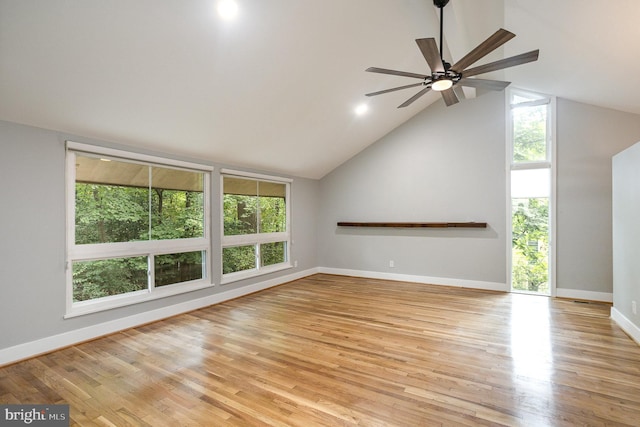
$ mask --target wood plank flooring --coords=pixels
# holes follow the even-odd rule
[[[248,296],[51,353],[0,369],[0,403],[70,403],[72,425],[93,426],[438,426],[506,425],[511,426],[640,426],[640,348],[609,319],[610,306],[539,297],[319,274]]]

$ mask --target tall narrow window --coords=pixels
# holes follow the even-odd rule
[[[554,291],[553,276],[553,219],[554,131],[554,98],[521,91],[511,90],[509,94],[509,144],[510,220],[511,240],[509,256],[511,290],[551,295]]]
[[[223,281],[229,281],[290,267],[289,259],[290,241],[289,212],[289,189],[290,181],[285,179],[241,174],[233,171],[223,171],[222,187],[223,199],[223,222],[222,253]]]
[[[68,167],[68,267],[69,293],[68,314],[90,312],[191,290],[196,286],[210,285],[207,262],[210,249],[208,217],[208,187],[210,167],[173,161],[69,142],[67,155]]]

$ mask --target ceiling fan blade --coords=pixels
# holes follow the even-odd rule
[[[469,69],[462,72],[463,76],[467,77],[485,73],[519,65],[537,60],[539,55],[539,50],[536,50],[518,55]]]
[[[390,92],[404,89],[414,87],[421,86],[424,84],[422,83],[416,83],[414,84],[413,84],[397,87],[370,93],[365,94],[365,96],[374,96]]]
[[[458,85],[454,85],[456,86],[453,86],[453,89],[459,100],[460,99],[467,99],[466,94],[465,94],[463,89],[462,86]]]
[[[424,38],[420,39],[415,39],[417,44],[429,66],[432,72],[444,72],[445,70],[438,48],[437,44],[434,38]]]
[[[445,90],[441,92],[443,98],[447,106],[450,106],[455,104],[459,102],[458,96],[456,94],[453,89],[453,87],[450,88]]]
[[[493,80],[470,78],[462,78],[458,83],[458,85],[469,87],[479,88],[498,91],[505,89],[511,82]]]
[[[451,68],[451,70],[460,73],[467,67],[476,62],[480,59],[493,51],[514,37],[516,35],[502,28],[495,33],[471,51],[464,57],[455,63]]]
[[[416,78],[425,80],[424,79],[428,77],[427,75],[413,73],[401,71],[386,69],[374,67],[369,67],[364,71],[371,72],[400,76]]]
[[[426,87],[417,93],[402,104],[397,108],[403,108],[408,106],[430,90],[431,89],[430,87]]]

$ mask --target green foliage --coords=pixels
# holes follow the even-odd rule
[[[76,244],[84,244],[134,241],[146,239],[149,224],[148,189],[127,187],[77,183],[76,188]]]
[[[150,240],[158,240],[200,237],[204,236],[204,194],[200,192],[141,188],[107,185],[76,183],[76,244],[90,244]],[[73,268],[74,301],[81,301],[139,290],[147,288],[147,257],[134,257],[93,261],[75,262]],[[156,286],[202,278],[202,252],[197,252],[161,255],[155,257]]]
[[[279,232],[286,231],[286,218],[285,199],[278,197],[260,197],[260,217],[261,221],[260,232],[264,233]]]
[[[546,159],[546,105],[517,108],[513,110],[513,162],[526,162],[541,161]]]
[[[549,229],[548,219],[549,215],[549,198],[532,198],[530,199],[512,199],[512,206],[512,285],[514,289],[538,292],[548,292],[548,267],[549,243],[548,239]]]
[[[260,249],[262,266],[267,266],[285,262],[286,260],[285,242],[274,242],[260,245]]]
[[[79,261],[73,263],[73,301],[81,301],[147,289],[147,257],[132,257],[91,261]]]
[[[286,231],[286,206],[285,199],[281,197],[253,196],[225,194],[223,198],[224,221],[224,232],[226,236],[248,234],[281,232]],[[256,268],[255,246],[246,246],[228,247],[223,249],[223,270],[224,274]],[[261,266],[265,266],[285,262],[284,242],[262,244],[260,250]]]
[[[223,274],[225,274],[257,268],[256,267],[255,245],[251,245],[247,246],[240,246],[223,248]]]
[[[224,215],[223,222],[224,234],[228,236],[233,235],[254,234],[258,232],[257,227],[257,203],[258,197],[252,196],[225,194],[223,198],[223,207]]]
[[[176,254],[156,255],[154,258],[155,286],[160,286],[200,279],[203,277],[203,251],[195,251]]]

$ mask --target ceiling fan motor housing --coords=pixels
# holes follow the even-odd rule
[[[444,7],[448,4],[449,0],[433,0],[434,5],[439,8],[443,8]]]

